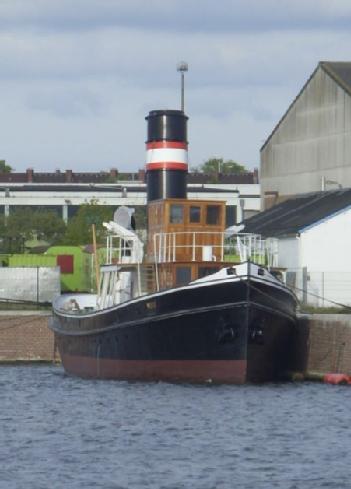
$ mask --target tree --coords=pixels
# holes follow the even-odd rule
[[[225,161],[223,158],[212,157],[207,160],[199,167],[194,170],[199,171],[206,174],[216,174],[221,173],[225,174],[238,173],[244,173],[248,171],[244,166],[230,159]]]
[[[136,230],[145,229],[147,226],[147,207],[145,206],[136,206],[134,215],[136,226]]]
[[[11,173],[13,169],[10,165],[7,165],[5,160],[0,160],[0,173]]]
[[[80,206],[76,215],[69,220],[64,238],[63,239],[63,244],[70,245],[84,245],[92,243],[92,224],[96,224],[96,235],[97,243],[103,243],[106,236],[106,231],[102,224],[111,220],[113,216],[113,209],[108,206],[98,205],[98,200],[93,200],[90,202]]]
[[[3,252],[24,252],[25,242],[29,240],[42,240],[48,242],[50,245],[59,243],[65,232],[66,226],[62,218],[52,211],[38,210],[34,210],[30,207],[22,209],[18,209],[12,212],[6,219],[2,219],[0,223],[0,228],[2,240],[1,247]]]

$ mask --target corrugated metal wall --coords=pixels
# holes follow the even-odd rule
[[[16,268],[4,267],[0,269],[0,299],[19,300],[38,302],[52,302],[53,298],[60,295],[60,271],[59,267],[48,267],[28,268],[20,267]]]
[[[336,181],[344,187],[351,187],[351,98],[323,69],[319,67],[261,152],[261,181],[262,197],[267,192],[278,191],[279,197],[314,191],[322,190],[322,176],[327,180]],[[329,184],[331,188],[335,188],[336,184]]]

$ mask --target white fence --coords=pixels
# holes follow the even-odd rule
[[[60,286],[60,267],[35,267],[31,268],[25,267],[0,267],[0,300],[3,301],[21,301],[44,302],[52,302],[53,298],[59,295],[61,291]]]

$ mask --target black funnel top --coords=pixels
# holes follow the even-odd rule
[[[149,142],[166,140],[171,141],[187,142],[187,123],[188,117],[180,110],[154,110],[149,112],[149,115],[145,118],[148,122],[147,139],[147,143]]]

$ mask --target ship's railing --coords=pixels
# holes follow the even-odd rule
[[[143,244],[139,238],[134,232],[113,221],[104,224],[108,231],[107,235],[106,248],[105,265],[99,266],[99,277],[97,277],[97,309],[103,309],[124,302],[135,296],[141,295],[141,277],[140,268],[143,258]]]
[[[106,240],[106,249],[105,264],[117,264],[140,263],[142,260],[142,256],[140,254],[138,245],[139,243],[135,240],[124,240],[117,236],[109,235]]]
[[[278,242],[275,238],[263,239],[259,234],[239,233],[233,236],[227,237],[223,232],[199,231],[195,232],[189,231],[183,232],[161,233],[155,233],[153,237],[154,257],[155,263],[174,263],[182,261],[207,261],[234,262],[238,263],[250,260],[256,263],[269,266],[277,266],[278,260]]]

